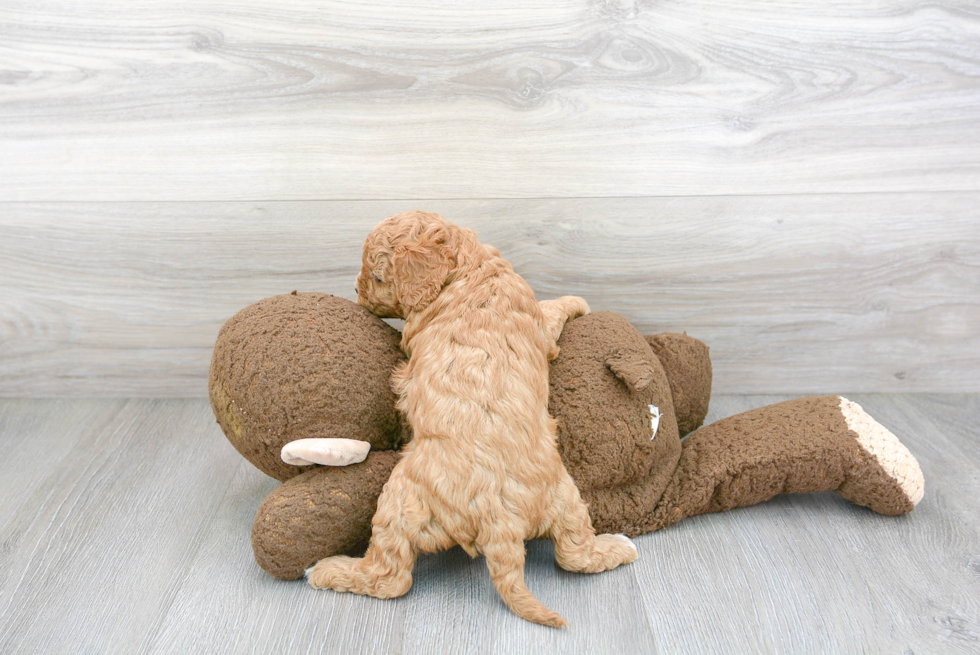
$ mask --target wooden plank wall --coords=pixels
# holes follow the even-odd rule
[[[0,0],[0,395],[201,396],[211,347],[220,324],[242,306],[268,295],[302,288],[351,297],[362,237],[382,217],[411,208],[431,209],[476,229],[515,263],[542,298],[576,292],[600,309],[622,312],[644,331],[685,330],[712,346],[716,390],[729,393],[980,391],[980,9],[971,1],[691,2],[584,1],[467,3],[457,0],[346,3],[297,1],[55,3],[47,0]]]

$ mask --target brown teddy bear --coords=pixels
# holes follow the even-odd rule
[[[560,355],[551,363],[549,409],[557,422],[561,456],[587,503],[597,531],[636,535],[660,529],[684,517],[758,503],[785,492],[832,491],[882,514],[908,513],[921,498],[923,481],[919,465],[903,445],[855,404],[836,396],[803,398],[749,411],[701,428],[710,399],[711,369],[706,345],[681,333],[643,336],[620,315],[600,311],[568,322],[559,340]],[[409,434],[395,410],[388,376],[404,357],[398,347],[399,333],[363,308],[347,300],[323,294],[297,293],[261,300],[230,319],[218,334],[208,386],[217,420],[234,447],[261,470],[285,482],[262,503],[252,528],[253,549],[259,566],[278,578],[295,579],[320,558],[365,548],[377,499]]]

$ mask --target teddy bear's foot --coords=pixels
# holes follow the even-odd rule
[[[895,515],[909,512],[922,499],[924,491],[924,478],[918,463],[905,446],[886,428],[876,421],[858,405],[844,397],[840,397],[840,410],[860,449],[859,457],[852,465],[843,484],[837,489],[838,493],[849,500],[882,514]]]

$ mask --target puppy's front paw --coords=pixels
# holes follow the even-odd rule
[[[590,310],[588,303],[583,298],[575,296],[565,296],[559,299],[562,303],[567,315],[567,318],[570,319],[589,314]]]

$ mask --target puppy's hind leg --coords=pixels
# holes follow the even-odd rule
[[[515,535],[505,535],[498,531],[490,537],[482,534],[477,546],[485,556],[491,579],[505,604],[518,616],[526,620],[551,627],[567,627],[567,621],[557,613],[548,609],[527,590],[524,577],[525,549],[522,537]]]
[[[566,472],[559,484],[556,493],[556,507],[555,518],[550,530],[550,536],[554,540],[556,561],[563,569],[576,572],[591,573],[606,571],[635,560],[638,555],[636,548],[632,541],[623,534],[595,534],[587,508],[580,496],[577,488],[571,478]]]
[[[426,515],[403,477],[397,476],[394,471],[378,501],[378,508],[374,517],[371,541],[363,558],[336,556],[323,559],[306,571],[307,581],[315,588],[328,588],[381,598],[394,598],[404,594],[412,587],[412,570],[416,561],[417,549],[410,536],[418,533],[419,527],[425,520]]]

